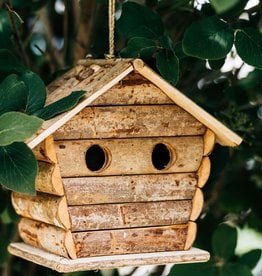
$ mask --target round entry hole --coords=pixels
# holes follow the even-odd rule
[[[153,150],[152,153],[152,162],[154,167],[158,170],[163,170],[167,169],[171,166],[172,162],[172,152],[168,146],[162,143],[160,143],[155,145]]]
[[[85,159],[87,168],[91,171],[99,171],[105,168],[108,162],[108,157],[106,152],[103,148],[98,145],[92,145],[86,152]]]

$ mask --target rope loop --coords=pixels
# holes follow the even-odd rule
[[[109,37],[109,52],[106,56],[106,58],[110,59],[115,57],[114,54],[114,40],[115,22],[115,0],[107,0],[109,1],[108,6],[108,15]]]

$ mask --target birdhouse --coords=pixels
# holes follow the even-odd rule
[[[45,122],[40,131],[26,143],[33,149],[39,165],[39,171],[36,183],[37,196],[13,193],[12,202],[16,212],[22,217],[17,228],[23,243],[14,243],[9,246],[9,251],[13,254],[60,271],[70,271],[155,264],[208,261],[209,253],[192,247],[197,229],[195,221],[200,215],[203,205],[203,194],[201,189],[208,179],[210,171],[210,161],[208,156],[216,142],[224,146],[238,146],[241,142],[241,138],[168,83],[140,60],[124,59],[114,60],[82,60],[71,70],[49,85],[47,105],[77,90],[86,90],[85,98],[70,111]]]

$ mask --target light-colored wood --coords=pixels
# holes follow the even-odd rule
[[[39,170],[36,181],[36,190],[42,192],[62,196],[64,192],[63,186],[61,178],[60,171],[56,155],[53,138],[51,135],[48,137],[34,149],[34,153],[38,162]]]
[[[203,158],[201,162],[200,166],[197,172],[198,180],[197,184],[198,186],[198,187],[202,188],[206,183],[207,182],[210,175],[211,167],[211,163],[209,158],[208,156]]]
[[[188,173],[184,174],[164,174],[146,175],[114,176],[75,178],[64,178],[63,181],[68,205],[78,205],[95,204],[110,203],[133,202],[159,201],[170,200],[179,200],[192,199],[196,189],[197,181],[196,174],[192,173]]]
[[[59,115],[54,118],[44,122],[40,130],[32,137],[26,141],[28,146],[31,148],[33,148],[54,132],[68,121],[85,107],[91,103],[97,98],[104,93],[114,85],[116,84],[133,70],[132,65],[128,62],[120,62],[107,70],[99,70],[98,73],[85,79],[75,86],[74,87],[75,90],[85,90],[86,94],[83,100],[76,106],[69,111],[60,115]],[[53,102],[71,93],[72,89],[62,89],[58,88],[58,90],[53,91],[48,98],[47,104]]]
[[[148,138],[120,139],[83,140],[63,141],[56,141],[56,149],[61,171],[62,177],[91,176],[94,175],[120,175],[137,174],[160,173],[187,172],[195,172],[199,167],[202,159],[203,147],[203,140],[201,136],[193,136],[191,137],[170,137]],[[103,170],[97,172],[91,171],[86,167],[85,156],[86,151],[90,146],[96,144],[105,149],[107,156],[108,163]],[[165,143],[170,149],[171,158],[170,163],[165,170],[157,170],[152,163],[152,153],[154,146],[159,143]]]
[[[72,224],[72,232],[80,231],[95,230],[138,227],[155,226],[178,224],[183,224],[189,222],[190,215],[196,215],[196,211],[192,214],[192,200],[181,200],[177,201],[152,202],[140,203],[107,204],[97,205],[73,206],[69,207],[69,212]],[[196,197],[196,195],[193,202],[194,209],[197,209]]]
[[[203,193],[201,189],[197,188],[195,192],[195,194],[192,200],[192,209],[191,213],[190,218],[191,221],[195,221],[198,218],[202,211],[204,203],[204,198]]]
[[[12,193],[12,202],[13,206],[18,214],[22,216],[57,226],[66,229],[70,229],[71,225],[69,216],[68,211],[66,199],[63,195],[63,197],[54,196],[47,194],[39,194],[36,196],[32,196],[16,193]]]
[[[134,267],[146,265],[155,265],[189,263],[205,262],[209,260],[210,256],[208,252],[206,251],[195,248],[185,251],[173,251],[150,253],[146,253],[122,255],[116,255],[104,256],[81,258],[73,260],[60,257],[23,243],[13,243],[8,246],[8,251],[12,254],[27,260],[52,269],[62,273],[65,273],[78,271],[97,270],[110,269],[120,267],[130,266]]]
[[[132,72],[128,75],[117,84],[115,85],[105,93],[95,100],[91,105],[100,106],[108,106],[121,105],[144,104],[171,104],[174,102],[164,94],[159,88],[139,74]]]
[[[186,240],[184,247],[184,250],[189,250],[192,246],[196,238],[197,230],[197,224],[193,222],[190,221],[188,224],[188,228]]]
[[[76,245],[77,257],[79,258],[91,256],[107,255],[140,253],[149,252],[158,252],[172,250],[183,250],[186,242],[189,225],[187,223],[182,225],[178,225],[155,227],[137,228],[113,230],[93,231],[72,233]]]
[[[18,229],[20,236],[25,243],[48,251],[57,255],[72,259],[76,258],[76,254],[71,232],[60,228],[55,226],[25,218],[22,218],[18,225]]]
[[[191,114],[215,133],[217,137],[217,142],[222,145],[229,146],[233,147],[238,145],[242,142],[242,138],[228,128],[196,104],[175,88],[151,69],[145,65],[143,61],[139,59],[135,59],[133,63],[135,70],[146,78],[147,78],[151,81],[157,86],[169,97],[178,105]]]
[[[80,65],[88,67],[94,65],[98,65],[104,67],[110,67],[115,65],[116,64],[130,62],[130,63],[134,60],[130,58],[123,58],[105,59],[94,59],[88,58],[86,59],[81,59],[77,61],[77,64]]]
[[[78,114],[54,133],[55,140],[74,139],[89,139],[112,138],[147,137],[170,136],[182,136],[203,135],[206,129],[204,125],[203,125],[188,113],[184,111],[179,107],[175,105],[135,105],[131,106],[117,106],[95,107],[86,107]]]
[[[206,156],[210,155],[213,150],[216,140],[216,138],[214,132],[209,129],[207,129],[205,133],[203,138],[204,142],[204,150],[203,155]]]

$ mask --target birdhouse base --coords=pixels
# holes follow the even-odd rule
[[[91,270],[95,270],[110,269],[119,267],[130,266],[156,265],[171,264],[194,263],[208,261],[210,257],[209,252],[195,248],[185,251],[175,251],[148,253],[107,256],[92,257],[73,259],[67,259],[44,251],[24,243],[13,243],[9,245],[8,250],[13,255],[20,257],[24,259],[63,273],[68,272]]]

